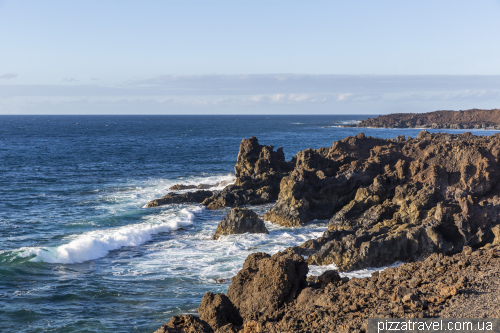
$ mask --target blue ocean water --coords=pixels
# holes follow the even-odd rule
[[[240,141],[255,135],[261,144],[283,147],[287,161],[301,149],[331,146],[333,141],[362,132],[368,135],[388,138],[400,135],[417,136],[419,129],[362,129],[337,127],[343,124],[366,118],[358,115],[302,116],[0,116],[0,332],[152,332],[174,315],[184,313],[194,313],[204,293],[208,291],[225,292],[229,283],[217,283],[215,279],[228,279],[236,274],[248,254],[260,251],[272,253],[321,235],[326,227],[326,221],[319,221],[303,228],[284,228],[267,223],[270,235],[243,235],[224,237],[217,241],[209,240],[218,223],[229,210],[209,211],[198,205],[173,205],[150,209],[143,208],[148,201],[166,194],[173,184],[215,183],[234,180],[233,172]],[[272,204],[251,207],[259,213],[265,212]],[[473,134],[488,135],[496,132],[476,130]],[[323,268],[311,267],[312,272],[319,272]]]

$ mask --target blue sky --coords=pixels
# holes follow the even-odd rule
[[[68,1],[0,0],[0,114],[91,114],[278,113],[360,113],[423,112],[441,109],[500,108],[500,0],[452,1],[279,1],[212,1],[206,0],[158,1]]]

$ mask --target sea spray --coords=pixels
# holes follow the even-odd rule
[[[195,207],[190,210],[184,209],[180,210],[177,214],[170,212],[163,217],[164,221],[158,223],[150,222],[132,225],[100,231],[100,230],[88,232],[78,236],[69,243],[55,247],[29,248],[24,248],[21,252],[21,256],[26,257],[34,255],[36,256],[30,260],[40,262],[70,264],[75,263],[79,263],[104,257],[111,251],[127,246],[138,246],[152,239],[152,235],[173,230],[192,224],[196,213],[204,209],[200,207]]]

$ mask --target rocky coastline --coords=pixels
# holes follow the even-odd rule
[[[483,297],[478,291],[485,283],[492,286],[499,281],[500,241],[500,134],[489,136],[475,136],[469,133],[455,135],[422,131],[416,138],[378,139],[360,134],[333,143],[332,147],[302,150],[288,162],[281,149],[260,145],[255,137],[242,140],[235,169],[236,181],[221,191],[205,191],[203,200],[197,192],[169,193],[166,202],[198,202],[210,209],[276,202],[264,216],[265,220],[285,226],[302,226],[316,219],[329,220],[328,230],[319,238],[274,254],[256,253],[249,255],[240,271],[233,279],[226,294],[206,293],[198,310],[199,317],[189,315],[175,316],[156,332],[365,332],[367,317],[438,317],[444,314],[462,313],[455,300]],[[363,279],[340,278],[337,271],[328,271],[318,277],[307,277],[308,264],[325,265],[333,263],[342,271],[385,266],[398,261],[406,262],[397,268],[390,268]],[[252,231],[252,220],[247,212],[234,212],[221,224],[226,233]],[[500,299],[497,291],[496,298],[488,299],[498,310]],[[497,312],[477,309],[485,316],[499,316]],[[239,214],[241,220],[234,226],[229,223]],[[266,232],[259,227],[253,232]]]
[[[473,129],[500,130],[500,110],[496,109],[489,110],[473,109],[461,111],[439,111],[424,113],[400,113],[385,115],[374,118],[368,118],[356,124],[345,125],[344,127],[354,127],[385,128],[402,128],[457,129]]]

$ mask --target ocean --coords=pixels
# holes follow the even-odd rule
[[[362,132],[369,136],[392,138],[402,134],[415,137],[420,129],[379,129],[338,127],[369,117],[364,115],[215,116],[0,116],[0,332],[153,332],[176,314],[195,313],[205,292],[225,292],[248,254],[255,252],[273,253],[322,235],[329,221],[315,221],[304,227],[286,228],[265,222],[270,234],[250,234],[226,236],[214,241],[209,238],[229,209],[208,210],[197,204],[168,205],[156,208],[143,208],[148,201],[165,195],[173,184],[211,184],[234,181],[234,168],[241,139],[256,136],[261,144],[283,147],[287,161],[302,149],[332,146],[333,141]],[[249,207],[261,215],[273,205],[267,204]],[[310,266],[310,274],[319,275],[323,270],[335,268]],[[343,274],[349,276],[367,276],[373,269]],[[479,135],[491,135],[496,131],[468,130]],[[451,133],[460,133],[464,130],[446,130]]]

